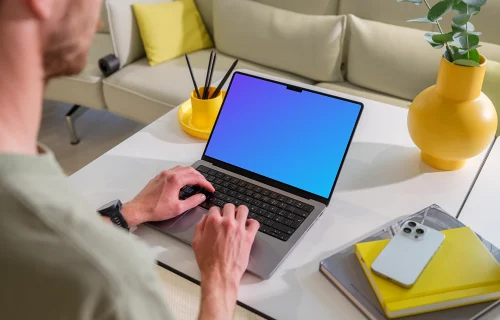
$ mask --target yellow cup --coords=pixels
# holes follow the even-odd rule
[[[212,130],[214,124],[222,104],[222,95],[221,91],[215,98],[204,100],[198,98],[195,90],[193,90],[191,94],[192,115],[191,120],[191,124],[196,128],[203,130]],[[209,94],[208,96],[210,97],[216,89],[215,87],[210,87]],[[204,96],[203,95],[204,90],[202,86],[199,90],[200,96]]]

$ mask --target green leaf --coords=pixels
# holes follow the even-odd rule
[[[414,4],[419,5],[422,3],[422,0],[397,0],[398,4],[400,2],[409,2]]]
[[[437,21],[431,21],[426,17],[421,17],[423,18],[419,18],[408,20],[407,21],[407,22],[411,22],[426,23],[437,24]]]
[[[466,13],[472,14],[478,14],[481,8],[479,7],[473,6],[469,6],[461,0],[454,0],[452,7],[452,9],[460,14],[468,14]]]
[[[476,49],[482,46],[480,45],[474,45],[467,49],[459,49],[458,52],[463,55],[466,55],[468,51],[469,52],[474,50],[478,51]]]
[[[476,35],[464,33],[455,33],[453,36],[454,41],[458,43],[461,49],[467,49],[471,47],[479,44],[479,37]]]
[[[479,63],[476,62],[471,60],[463,59],[457,59],[459,60],[455,60],[453,63],[457,65],[472,67],[478,67],[480,66]]]
[[[467,24],[472,16],[472,14],[463,14],[455,16],[454,16],[452,20],[453,22],[454,23],[459,26],[462,26]]]
[[[462,0],[465,4],[471,6],[480,7],[486,4],[487,0]]]
[[[467,4],[466,4],[460,0],[456,0],[453,2],[452,9],[455,11],[461,14],[466,14],[467,12]]]
[[[467,55],[465,54],[460,54],[459,52],[459,48],[455,46],[449,44],[448,46],[452,52],[452,54],[453,60],[466,59],[467,59]]]
[[[430,21],[436,21],[443,17],[445,14],[451,10],[453,2],[452,0],[443,0],[434,5],[429,11],[427,16]]]
[[[480,60],[480,55],[478,51],[479,50],[474,49],[469,52],[469,60],[470,60],[474,61],[479,64]]]
[[[481,7],[479,7],[469,6],[467,12],[472,15],[476,15],[480,13]]]
[[[436,43],[440,43],[443,44],[454,40],[454,33],[452,32],[444,34],[438,34],[432,35],[432,41]]]
[[[460,26],[452,22],[452,30],[455,32],[459,32],[466,31],[466,29],[469,33],[475,30],[473,24],[469,22],[466,25]]]
[[[434,35],[439,35],[441,34],[437,32],[434,32],[430,33],[426,33],[424,36],[424,38],[432,47],[437,48],[442,48],[444,44],[436,42],[432,39]]]

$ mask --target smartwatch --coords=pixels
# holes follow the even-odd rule
[[[121,210],[122,204],[120,200],[114,200],[104,205],[97,210],[97,211],[101,216],[110,218],[111,222],[116,225],[127,230],[129,230],[130,229],[128,225],[121,212]]]

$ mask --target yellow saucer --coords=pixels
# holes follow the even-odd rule
[[[192,111],[191,100],[189,99],[183,103],[180,107],[178,111],[178,118],[180,123],[183,130],[190,135],[200,139],[206,140],[210,137],[211,130],[207,130],[199,129],[193,126],[191,122]],[[227,91],[221,90],[222,97],[224,100]]]

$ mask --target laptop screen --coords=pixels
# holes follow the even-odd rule
[[[325,198],[329,198],[340,170],[346,152],[362,109],[362,104],[348,101],[322,94],[300,89],[275,82],[240,73],[235,73],[222,108],[205,152],[206,156],[249,171]]]

